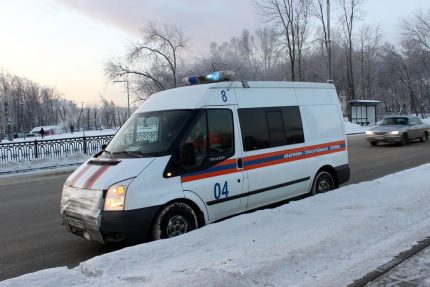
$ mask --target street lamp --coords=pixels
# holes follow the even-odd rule
[[[332,75],[332,61],[331,48],[330,25],[330,0],[327,0],[327,33],[328,39],[327,37],[328,57],[328,68],[329,78],[328,82],[331,83],[333,82]]]
[[[128,119],[130,116],[130,109],[129,94],[129,84],[128,80],[117,80],[112,82],[117,83],[124,82],[126,83],[127,93],[127,101],[128,115]]]

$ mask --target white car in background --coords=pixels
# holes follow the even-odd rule
[[[366,137],[369,142],[372,146],[376,146],[380,142],[397,143],[402,146],[407,144],[409,140],[414,140],[419,139],[424,142],[429,139],[430,130],[430,126],[422,122],[418,117],[410,116],[397,116],[395,117],[389,117],[384,119],[378,126],[366,131]]]

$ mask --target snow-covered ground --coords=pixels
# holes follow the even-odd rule
[[[45,270],[1,282],[0,287],[26,286],[234,286],[345,286],[393,258],[397,254],[427,236],[430,229],[430,186],[429,181],[430,163],[422,166],[394,174],[369,182],[351,185],[323,194],[289,203],[273,209],[267,209],[237,216],[178,237],[139,245],[99,256],[82,263],[76,268],[59,267]]]

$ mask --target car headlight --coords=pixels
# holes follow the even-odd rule
[[[390,134],[394,135],[398,135],[399,133],[399,131],[391,131]]]
[[[365,132],[367,136],[368,135],[372,135],[374,132],[369,130]]]
[[[114,185],[110,186],[105,197],[104,208],[105,211],[119,211],[124,209],[125,198],[126,196],[127,188],[132,179],[128,179],[128,180],[113,184]]]

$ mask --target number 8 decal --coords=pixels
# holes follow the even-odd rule
[[[228,98],[227,100],[227,94],[225,90],[221,90],[221,94],[223,102],[227,102]]]

